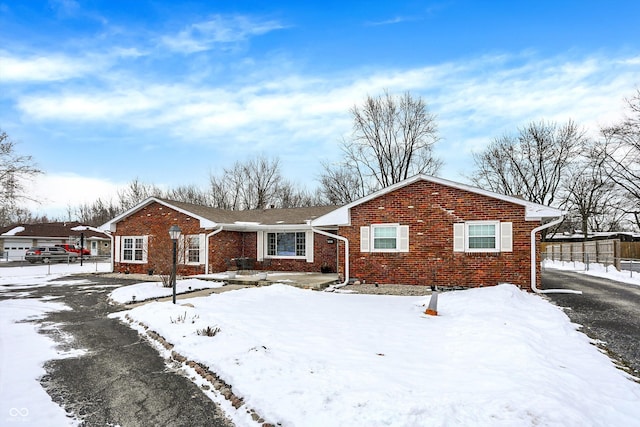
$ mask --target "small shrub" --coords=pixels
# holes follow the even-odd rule
[[[176,319],[171,318],[170,316],[170,321],[172,324],[185,323],[187,319],[187,314],[186,311],[183,315],[179,315]],[[195,323],[195,320],[199,318],[199,315],[196,314],[191,317],[191,323]]]
[[[208,326],[205,328],[197,330],[197,335],[201,336],[205,336],[214,337],[219,331],[220,333],[220,328],[218,327],[214,327]]]

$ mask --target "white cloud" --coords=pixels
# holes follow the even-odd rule
[[[16,57],[4,52],[0,51],[0,82],[8,82],[59,81],[77,77],[87,74],[95,70],[99,63],[95,60],[89,60],[86,58],[77,58],[60,55],[36,55],[25,58]]]
[[[233,44],[247,40],[251,37],[261,35],[285,27],[276,21],[269,20],[263,21],[246,16],[238,15],[230,16],[214,15],[209,20],[190,25],[175,35],[162,37],[161,42],[172,50],[184,53],[192,53],[209,50],[217,46]]]
[[[86,203],[94,203],[99,197],[104,201],[115,201],[118,189],[123,188],[124,185],[103,179],[86,177],[70,173],[63,174],[45,174],[38,176],[26,184],[27,194],[37,202],[25,202],[25,207],[35,213],[63,219],[67,217],[67,211],[69,207],[74,208]]]
[[[401,70],[353,71],[336,76],[303,75],[292,73],[274,76],[272,68],[260,73],[256,64],[248,86],[243,76],[220,85],[206,80],[188,81],[179,84],[133,78],[112,79],[106,87],[89,89],[69,86],[47,94],[27,95],[17,101],[22,114],[39,120],[97,123],[101,121],[135,131],[144,129],[163,130],[174,141],[215,145],[222,149],[233,149],[236,154],[244,152],[294,150],[299,147],[311,155],[337,156],[336,142],[351,130],[349,110],[354,104],[360,104],[366,95],[377,95],[386,89],[393,93],[408,91],[424,98],[437,118],[443,143],[439,149],[453,180],[458,170],[469,167],[470,153],[480,149],[494,138],[528,123],[542,119],[561,122],[571,119],[595,131],[600,124],[611,122],[619,117],[623,107],[622,99],[633,91],[640,79],[640,72],[636,65],[639,57],[603,56],[539,58],[534,54],[527,53],[519,55],[498,55]],[[323,145],[334,145],[333,150],[321,150]]]

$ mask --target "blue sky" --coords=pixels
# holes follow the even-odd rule
[[[32,195],[43,202],[31,208],[41,213],[58,214],[70,205],[112,196],[117,189],[135,178],[161,186],[206,185],[210,173],[260,154],[280,157],[284,176],[312,190],[321,171],[320,160],[332,162],[340,158],[339,143],[352,130],[349,109],[369,95],[409,92],[424,99],[437,118],[441,140],[435,148],[445,165],[439,176],[463,182],[473,166],[472,152],[480,150],[494,138],[514,131],[531,121],[547,120],[561,122],[573,119],[590,132],[621,117],[625,99],[640,87],[640,2],[636,1],[350,1],[180,1],[58,0],[0,1],[0,127],[19,143],[20,152],[32,155],[45,174],[33,183]]]

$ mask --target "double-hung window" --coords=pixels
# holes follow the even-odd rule
[[[146,236],[123,236],[121,239],[121,256],[120,258],[121,262],[140,263],[146,262],[146,250],[147,240]]]
[[[267,232],[267,256],[272,257],[306,257],[306,232]]]
[[[513,244],[512,241],[512,222],[488,221],[470,221],[465,223],[458,223],[454,224],[454,252],[511,252]]]
[[[369,226],[364,226],[360,228],[360,236],[361,252],[409,252],[409,227],[405,225],[393,224],[373,224]]]
[[[200,235],[186,235],[186,248],[187,262],[190,263],[196,263],[196,264],[200,262]]]

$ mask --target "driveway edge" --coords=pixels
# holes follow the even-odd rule
[[[170,343],[162,336],[149,328],[149,326],[130,317],[128,313],[124,317],[131,325],[138,325],[146,331],[147,338],[156,342],[168,351],[170,351],[170,359],[180,364],[184,367],[192,368],[201,378],[210,384],[212,388],[216,390],[218,394],[226,399],[237,411],[244,405],[247,412],[255,422],[260,423],[262,427],[276,427],[277,424],[266,422],[264,418],[255,409],[246,407],[244,400],[233,392],[232,386],[223,381],[216,373],[210,370],[210,368],[195,361],[191,360],[174,350],[174,345]]]

